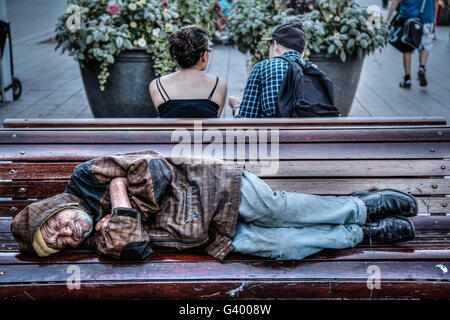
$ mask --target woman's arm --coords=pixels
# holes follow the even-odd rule
[[[156,79],[153,79],[149,85],[149,93],[153,104],[157,112],[158,112],[158,106],[163,102],[161,97],[160,96],[156,87]]]
[[[224,106],[225,106],[227,95],[227,86],[226,82],[221,79],[219,80],[218,89],[221,95],[221,99],[218,112],[217,117],[220,118],[223,111]]]

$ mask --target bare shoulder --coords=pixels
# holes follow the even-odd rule
[[[217,89],[225,89],[225,91],[227,87],[227,83],[222,79],[214,75],[208,74],[205,75],[209,78],[208,81],[215,84],[218,78],[217,87]]]

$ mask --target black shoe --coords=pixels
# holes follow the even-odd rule
[[[420,67],[418,72],[419,82],[420,86],[424,87],[427,86],[427,80],[425,75],[426,69],[425,71],[425,67]]]
[[[379,244],[386,244],[401,241],[405,241],[409,240],[414,239],[415,235],[415,230],[413,222],[409,218],[402,216],[391,216],[380,220],[369,222],[361,226],[364,234],[364,239],[362,244],[368,244],[372,245]]]
[[[410,217],[417,215],[418,211],[418,204],[416,199],[412,196],[403,192],[391,189],[384,189],[371,192],[358,192],[351,195],[361,199],[366,206],[368,216],[368,220],[372,220],[380,218],[384,218],[395,215],[400,215]]]
[[[404,77],[403,81],[399,83],[399,85],[401,88],[410,89],[411,87],[411,79],[408,77]]]

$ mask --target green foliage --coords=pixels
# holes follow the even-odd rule
[[[342,61],[346,60],[347,56],[357,54],[362,57],[386,46],[389,30],[386,21],[379,15],[365,7],[361,7],[353,0],[317,0],[313,2],[296,1],[296,7],[307,8],[305,12],[300,13],[281,5],[279,0],[237,0],[232,10],[232,15],[227,26],[227,30],[230,40],[242,52],[251,54],[253,62],[267,58],[268,52],[268,43],[260,39],[270,36],[275,27],[281,24],[289,22],[297,22],[301,24],[307,35],[307,46],[305,50],[305,58],[313,52],[322,53],[329,57],[338,56]]]
[[[269,37],[276,26],[286,23],[293,22],[300,22],[299,18],[291,14],[292,10],[287,8],[283,5],[283,1],[271,0],[236,0],[230,10],[230,16],[225,28],[230,42],[238,48],[242,53],[249,53],[252,57],[252,63],[255,63],[267,57],[268,51],[268,42],[260,40],[263,38]]]
[[[210,35],[214,29],[214,0],[199,0],[195,1],[181,0],[88,0],[67,0],[68,8],[72,5],[78,6],[59,17],[56,27],[56,39],[58,43],[56,48],[71,55],[82,64],[85,61],[96,61],[100,62],[101,71],[98,77],[101,91],[103,90],[109,75],[108,67],[115,62],[115,57],[125,50],[136,48],[145,48],[148,53],[152,55],[154,62],[154,70],[156,75],[163,75],[174,71],[176,66],[167,49],[168,36],[183,26],[193,24],[202,26]],[[120,9],[120,13],[113,13],[110,5],[115,5]],[[78,16],[78,21],[73,19]]]

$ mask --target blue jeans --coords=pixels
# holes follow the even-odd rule
[[[337,249],[352,248],[363,241],[363,232],[360,226],[366,222],[367,214],[365,205],[359,198],[348,196],[321,196],[281,191],[274,191],[262,180],[255,175],[244,170],[242,176],[241,199],[239,210],[239,218],[232,244],[236,252],[265,257],[290,260],[292,259],[299,260],[326,248]]]

